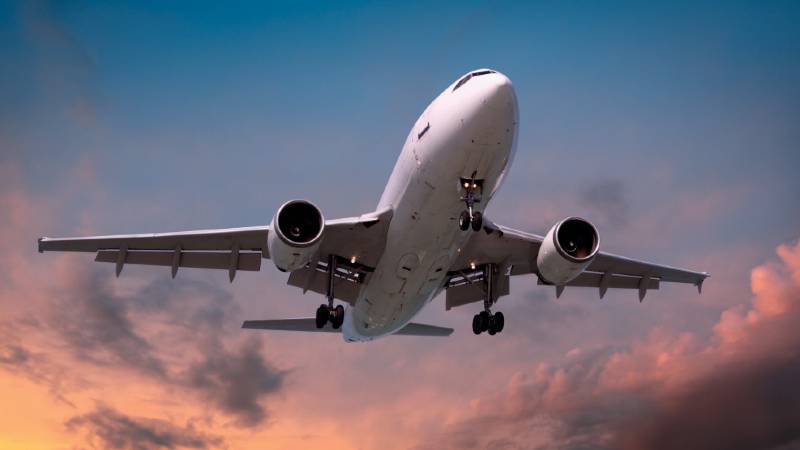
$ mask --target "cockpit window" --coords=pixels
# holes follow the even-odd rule
[[[418,140],[422,138],[428,131],[430,128],[430,123],[427,123],[427,124],[422,131],[418,133]]]
[[[470,79],[474,77],[488,74],[495,73],[495,71],[489,70],[480,70],[482,71],[477,71],[470,73],[465,76],[457,83],[453,89],[453,91],[457,90],[460,87],[467,83]]]

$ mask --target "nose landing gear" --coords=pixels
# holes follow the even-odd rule
[[[319,306],[316,311],[315,324],[318,329],[322,328],[330,321],[333,329],[339,329],[344,321],[344,308],[341,304],[334,307],[334,275],[336,271],[336,259],[335,255],[329,255],[327,269],[328,283],[328,287],[326,295],[328,302]]]
[[[482,227],[482,213],[478,211],[474,211],[474,204],[480,202],[482,189],[483,180],[475,179],[476,172],[474,172],[470,178],[461,178],[461,185],[464,193],[460,199],[465,202],[467,209],[462,212],[459,217],[459,228],[464,231],[472,227],[473,231],[479,231]]]
[[[486,295],[484,299],[484,310],[474,316],[472,323],[472,329],[474,334],[478,335],[486,331],[491,335],[494,335],[501,332],[504,327],[504,316],[501,312],[491,313],[491,307],[494,302],[493,281],[493,277],[495,265],[490,263],[484,266],[483,282]]]

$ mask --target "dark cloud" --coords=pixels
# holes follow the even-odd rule
[[[687,388],[684,392],[660,402],[661,407],[648,416],[634,420],[627,432],[619,432],[618,447],[629,449],[649,448],[654,449],[675,449],[698,448],[733,449],[774,448],[800,439],[800,387],[796,386],[800,378],[800,356],[795,349],[793,357],[776,360],[759,360],[719,367],[711,375]]]
[[[207,332],[219,332],[224,328],[230,328],[229,325],[238,318],[239,307],[231,293],[217,284],[185,278],[173,280],[158,278],[137,291],[133,300],[137,311],[145,314],[156,315],[167,315],[173,325],[191,329],[195,332],[200,328]]]
[[[239,330],[228,325],[235,320],[233,313],[239,309],[228,292],[205,282],[190,280],[155,280],[128,294],[120,295],[111,288],[113,278],[103,271],[95,270],[82,276],[77,274],[70,287],[63,290],[57,299],[58,308],[52,319],[52,325],[72,354],[83,361],[94,365],[133,370],[160,383],[182,388],[206,401],[219,410],[234,417],[241,426],[254,426],[262,423],[268,415],[263,403],[264,398],[281,390],[286,372],[275,368],[263,358],[259,340],[251,339],[230,350],[226,344],[226,330]],[[187,346],[186,350],[197,354],[201,357],[187,367],[167,362],[163,354],[172,349],[172,343]],[[141,326],[157,320],[169,323],[169,328],[156,337],[145,335]]]
[[[164,420],[128,416],[104,405],[97,405],[96,409],[91,412],[71,418],[64,424],[69,431],[84,431],[87,435],[87,443],[93,448],[105,448],[139,450],[189,448],[194,449],[203,449],[218,448],[223,445],[223,441],[220,437],[206,434],[199,431],[191,424],[182,427]]]
[[[267,416],[266,411],[260,402],[262,398],[281,389],[286,373],[271,366],[262,357],[260,351],[260,340],[248,339],[235,351],[226,351],[219,342],[212,342],[203,349],[203,359],[190,367],[185,376],[186,385],[198,391],[205,397],[223,410],[237,417],[239,424],[246,426],[252,426],[262,423]]]
[[[591,182],[582,187],[579,193],[579,203],[584,206],[590,209],[594,217],[602,221],[602,225],[622,226],[628,222],[628,217],[629,203],[626,186],[622,180],[614,179],[608,179]]]
[[[566,448],[663,449],[706,448],[723,449],[788,448],[800,441],[800,386],[800,337],[796,325],[800,319],[800,242],[792,246],[782,246],[777,249],[784,265],[768,263],[752,270],[751,287],[755,295],[748,309],[741,304],[722,313],[708,342],[700,343],[697,335],[654,331],[646,341],[634,343],[628,350],[605,347],[589,350],[576,349],[568,353],[562,362],[552,365],[541,363],[531,371],[515,375],[501,393],[476,399],[473,414],[451,424],[442,435],[429,438],[418,448]]]
[[[19,366],[25,364],[30,358],[30,353],[23,347],[16,345],[7,345],[4,349],[0,349],[0,365]]]
[[[74,284],[56,294],[58,307],[54,308],[50,326],[62,337],[65,344],[77,358],[97,365],[119,366],[163,378],[166,374],[166,368],[149,341],[136,331],[131,309],[138,306],[135,298],[125,298],[114,293],[107,274],[103,274],[98,271],[92,271],[84,276],[79,275],[73,278]]]
[[[77,385],[83,383],[79,376],[67,376],[68,371],[60,365],[53,362],[44,354],[32,351],[21,345],[13,343],[0,346],[0,369],[26,378],[35,383],[46,386],[53,397],[59,401],[74,407],[73,403],[65,397],[64,392]]]

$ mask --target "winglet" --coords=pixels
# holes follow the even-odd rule
[[[37,241],[38,252],[41,253],[43,253],[44,252],[43,245],[42,246],[44,238],[45,239],[44,237],[40,237]]]
[[[557,285],[556,288],[556,297],[557,299],[560,298],[560,297],[563,292],[565,288],[565,285]]]

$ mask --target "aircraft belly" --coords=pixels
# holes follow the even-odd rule
[[[462,231],[457,227],[457,219],[464,206],[460,199],[459,181],[465,166],[464,161],[429,161],[426,170],[418,170],[411,178],[400,203],[396,205],[384,253],[368,285],[363,290],[354,308],[354,326],[359,335],[369,339],[394,332],[405,326],[440,289],[450,266],[470,233]],[[462,152],[462,156],[480,153],[478,169],[487,174],[489,182],[498,176],[491,170],[493,158],[491,152]],[[478,209],[483,209],[488,201],[488,194]]]
[[[346,331],[356,340],[369,340],[395,332],[407,324],[441,289],[448,271],[472,231],[460,231],[457,219],[465,207],[460,179],[473,176],[483,180],[484,191],[474,210],[484,211],[505,172],[512,154],[516,133],[516,104],[512,94],[503,100],[449,95],[446,91],[429,106],[412,129],[378,206],[394,208],[383,255],[368,283],[362,290],[346,322]]]

